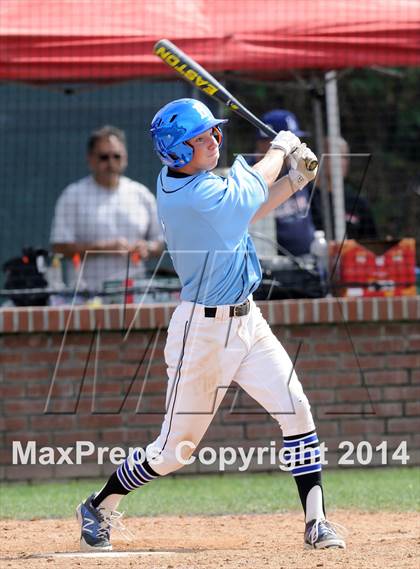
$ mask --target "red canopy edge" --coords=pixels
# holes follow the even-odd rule
[[[416,0],[370,0],[364,3],[352,0],[295,0],[293,5],[282,0],[243,0],[236,2],[189,0],[157,0],[153,2],[132,0],[1,0],[0,9],[0,79],[14,81],[87,81],[120,80],[144,77],[167,77],[174,73],[152,54],[153,43],[166,36],[212,72],[241,71],[254,74],[275,75],[288,70],[323,69],[372,66],[415,66],[420,64],[420,3]]]

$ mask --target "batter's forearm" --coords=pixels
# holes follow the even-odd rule
[[[251,223],[263,218],[271,211],[289,199],[295,191],[289,177],[286,175],[270,186],[267,201],[262,204],[251,220]]]
[[[264,179],[269,187],[273,184],[278,177],[284,162],[285,156],[284,151],[278,148],[270,148],[262,159],[253,166],[253,169],[257,171]]]

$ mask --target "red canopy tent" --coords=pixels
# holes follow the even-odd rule
[[[0,0],[0,80],[23,81],[92,81],[164,76],[172,73],[151,51],[156,39],[167,37],[211,71],[245,71],[256,75],[265,72],[275,75],[291,69],[325,69],[376,65],[385,66],[414,66],[420,63],[420,4],[418,0],[298,0],[291,2],[280,0],[153,0]]]
[[[173,72],[152,53],[153,43],[164,37],[170,39],[211,72],[237,71],[255,77],[283,77],[292,71],[317,69],[321,71],[351,67],[386,66],[417,66],[420,62],[420,4],[417,0],[278,0],[0,0],[0,80],[40,83],[117,81],[145,77],[162,77],[175,78]],[[339,135],[339,117],[337,94],[327,90],[326,103],[329,135]],[[341,235],[344,222],[342,179],[339,172],[335,177],[337,189],[334,193],[336,235]],[[335,78],[327,75],[326,85],[334,88]],[[321,130],[317,127],[319,140]]]

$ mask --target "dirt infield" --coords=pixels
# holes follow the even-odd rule
[[[0,521],[2,540],[0,563],[2,568],[14,568],[36,569],[56,567],[89,569],[98,567],[122,569],[140,567],[151,569],[194,569],[237,568],[314,569],[320,567],[326,569],[392,569],[414,569],[420,566],[420,540],[418,515],[414,513],[372,513],[338,510],[331,515],[331,519],[346,526],[349,532],[347,550],[305,551],[302,545],[302,516],[297,513],[269,515],[244,515],[240,516],[129,518],[126,523],[135,536],[133,542],[125,542],[116,533],[113,540],[115,552],[80,556],[78,549],[78,528],[75,520]]]

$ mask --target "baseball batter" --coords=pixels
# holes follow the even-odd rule
[[[322,485],[319,443],[309,404],[288,355],[267,324],[251,297],[261,281],[261,269],[248,228],[251,223],[267,214],[314,178],[317,172],[307,170],[305,159],[317,157],[291,131],[281,131],[274,139],[265,156],[251,168],[240,155],[235,161],[226,179],[211,173],[218,163],[222,134],[221,125],[228,121],[216,118],[205,105],[193,99],[180,99],[167,104],[153,117],[151,132],[155,149],[164,165],[158,177],[157,188],[158,211],[171,257],[182,284],[181,301],[170,322],[165,350],[168,378],[165,417],[158,438],[145,449],[138,449],[118,468],[99,492],[93,494],[78,506],[77,513],[81,526],[81,549],[110,550],[110,529],[120,524],[117,508],[122,496],[157,478],[175,471],[183,466],[203,437],[232,381],[238,384],[273,416],[281,428],[288,458],[305,514],[304,545],[309,548],[345,547],[345,542],[331,523],[326,520]],[[276,180],[286,156],[294,166],[287,175]]]

